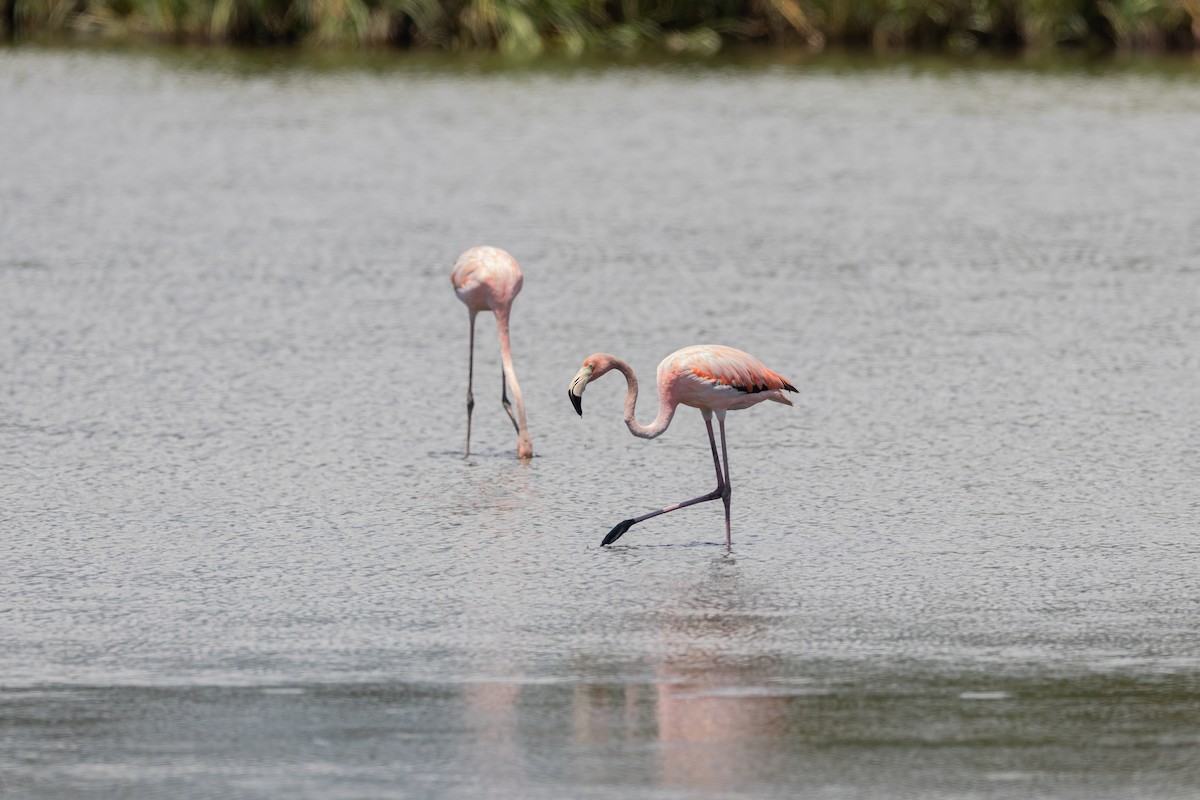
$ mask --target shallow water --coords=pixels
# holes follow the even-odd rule
[[[0,581],[0,782],[13,797],[659,797],[1188,798],[1200,795],[1200,201],[1200,75],[1193,70],[1046,71],[743,65],[708,68],[471,69],[397,60],[379,68],[197,64],[149,54],[0,49]],[[565,391],[583,356],[602,349],[628,359],[648,383],[658,360],[680,346],[712,340],[749,350],[800,387],[795,409],[769,404],[729,415],[735,546],[725,551],[719,503],[637,525],[612,549],[597,546],[615,521],[713,488],[700,415],[685,408],[660,440],[637,441],[623,427],[619,376],[592,384],[577,419]],[[513,347],[538,457],[522,464],[498,397],[498,349],[487,316],[478,329],[474,456],[463,460],[467,323],[447,279],[455,255],[478,242],[509,248],[527,275],[513,318]]]

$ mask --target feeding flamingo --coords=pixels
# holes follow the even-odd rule
[[[523,276],[517,261],[507,252],[499,248],[482,246],[471,248],[460,255],[452,267],[451,280],[458,298],[468,307],[470,324],[469,367],[467,394],[467,435],[466,456],[470,455],[471,416],[474,405],[472,390],[475,322],[477,313],[490,310],[494,313],[498,330],[502,364],[502,403],[518,434],[518,458],[531,458],[533,454],[532,442],[528,431],[522,393],[514,371],[510,352],[509,329],[509,317],[513,301],[522,288]],[[517,410],[515,416],[507,394],[511,390]]]
[[[628,364],[608,354],[598,353],[587,358],[569,386],[569,396],[577,412],[582,416],[581,398],[587,384],[613,369],[620,371],[627,380],[624,420],[631,433],[640,438],[653,439],[665,432],[679,404],[699,408],[707,426],[717,479],[717,488],[709,493],[618,523],[603,540],[602,546],[610,544],[618,539],[633,525],[656,516],[699,503],[721,498],[724,502],[726,543],[730,546],[730,510],[731,490],[725,428],[725,415],[728,410],[744,409],[766,400],[792,405],[783,390],[797,392],[793,385],[749,354],[733,348],[717,345],[695,345],[676,351],[659,364],[657,372],[659,407],[655,420],[646,427],[637,422],[635,412],[638,390],[637,378]],[[714,413],[717,417],[721,435],[721,457],[718,456],[711,420]]]

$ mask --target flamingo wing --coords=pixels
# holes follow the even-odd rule
[[[451,271],[451,281],[458,296],[473,311],[493,310],[498,306],[510,304],[520,291],[523,279],[520,267],[512,256],[500,248],[483,246],[469,249],[459,256]]]
[[[680,350],[670,358],[681,372],[719,386],[725,386],[747,394],[782,390],[797,392],[797,388],[785,378],[767,367],[755,357],[734,348],[718,345],[699,345]]]

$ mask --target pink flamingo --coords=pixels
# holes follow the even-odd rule
[[[696,345],[676,351],[659,364],[657,374],[659,406],[655,420],[648,427],[638,423],[634,414],[639,389],[636,376],[628,364],[608,354],[598,353],[587,358],[569,386],[569,396],[577,412],[582,416],[581,398],[586,385],[613,369],[620,371],[627,380],[624,420],[631,433],[640,438],[653,439],[665,432],[679,404],[699,408],[707,426],[717,479],[717,488],[710,493],[620,522],[604,538],[602,546],[610,544],[618,539],[633,525],[656,516],[696,504],[721,498],[724,502],[726,543],[730,547],[730,504],[731,494],[725,428],[726,411],[746,408],[768,400],[792,406],[784,391],[797,391],[793,385],[749,354],[733,348],[717,345]],[[721,436],[721,457],[718,456],[711,420],[715,412],[719,423]]]
[[[472,247],[460,255],[452,267],[451,280],[458,298],[468,307],[470,324],[469,368],[467,394],[467,435],[466,456],[470,455],[471,416],[474,405],[472,390],[475,319],[478,312],[491,310],[495,315],[500,345],[502,364],[502,403],[518,434],[518,459],[532,458],[533,448],[527,426],[523,396],[513,368],[509,337],[509,317],[513,301],[522,288],[523,276],[517,261],[507,252],[498,247]],[[506,394],[511,390],[517,409],[516,416]]]

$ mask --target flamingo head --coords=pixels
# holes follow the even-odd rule
[[[585,359],[581,368],[572,380],[569,386],[569,397],[577,413],[582,417],[582,395],[587,384],[614,368],[613,357],[603,353],[597,353]]]

